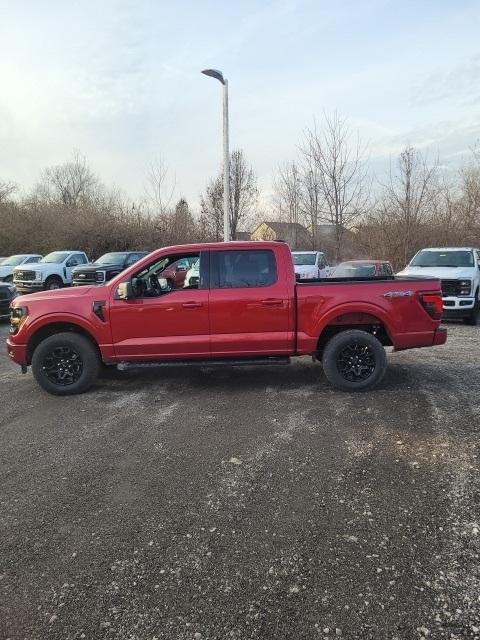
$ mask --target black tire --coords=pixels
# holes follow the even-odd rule
[[[480,301],[478,298],[478,291],[476,297],[476,301],[475,305],[470,314],[463,319],[465,324],[471,326],[475,326],[478,324],[480,316]]]
[[[98,352],[94,344],[85,336],[72,332],[65,332],[52,335],[41,342],[34,351],[32,359],[32,371],[37,382],[47,392],[54,395],[70,395],[82,393],[94,384],[100,373],[100,360]]]
[[[44,289],[47,290],[53,290],[58,289],[63,287],[63,282],[61,278],[57,276],[51,276],[49,277],[48,277],[45,283]]]
[[[353,329],[343,331],[332,337],[325,347],[323,353],[322,362],[324,371],[327,378],[334,387],[346,391],[362,391],[373,388],[383,379],[387,366],[387,360],[384,347],[376,337],[365,331]]]

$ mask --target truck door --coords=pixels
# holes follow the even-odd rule
[[[275,253],[272,249],[240,249],[211,251],[211,273],[209,307],[210,311],[210,340],[212,356],[282,355],[292,353],[294,338],[292,323],[291,306],[293,304],[286,274],[282,272],[282,265],[277,265]]]
[[[169,279],[172,287],[169,292],[159,292],[155,287],[155,277],[165,277],[169,266],[184,258],[199,259],[199,253],[192,252],[187,254],[165,256],[144,268],[136,276],[147,283],[147,289],[142,293],[128,300],[119,299],[113,291],[110,310],[110,316],[113,344],[116,356],[125,359],[157,359],[205,357],[209,355],[208,280],[201,276],[199,285],[191,288],[177,287],[174,278]],[[208,252],[202,253],[201,264],[208,270]]]

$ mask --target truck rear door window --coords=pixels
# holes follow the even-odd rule
[[[212,288],[239,288],[264,287],[272,285],[277,281],[276,263],[274,253],[270,250],[228,250],[214,252],[214,276],[212,284]]]

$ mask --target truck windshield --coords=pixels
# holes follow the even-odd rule
[[[454,268],[459,267],[473,267],[474,263],[473,252],[464,250],[454,251],[436,251],[422,250],[412,260],[409,266],[424,267],[450,267]]]
[[[16,255],[18,256],[12,256],[0,262],[1,266],[17,266],[21,264],[24,261],[25,257],[21,255]]]
[[[125,261],[128,254],[126,253],[120,253],[115,252],[111,253],[108,253],[102,256],[93,263],[96,265],[122,265]]]
[[[316,253],[293,253],[293,259],[294,265],[299,266],[315,265],[316,257]]]
[[[59,264],[63,262],[70,254],[67,252],[52,252],[40,260],[41,263],[50,263]]]

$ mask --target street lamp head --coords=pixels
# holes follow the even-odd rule
[[[201,72],[202,74],[215,78],[221,82],[223,84],[225,84],[225,80],[221,71],[213,69],[206,69]]]

